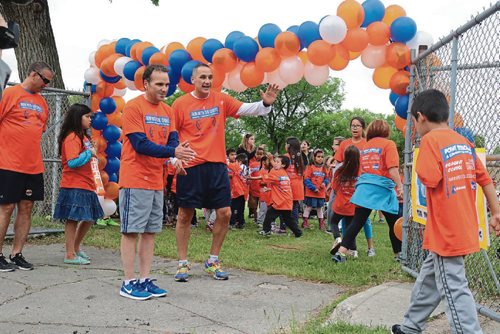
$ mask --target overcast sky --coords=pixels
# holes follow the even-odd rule
[[[151,42],[159,48],[176,40],[186,45],[194,37],[217,38],[223,42],[229,32],[239,30],[250,36],[256,36],[259,29],[264,23],[276,23],[283,31],[292,25],[299,25],[305,21],[319,22],[324,15],[334,15],[341,0],[290,0],[286,1],[266,0],[239,1],[235,0],[203,1],[194,0],[184,1],[160,0],[160,7],[154,7],[149,0],[115,0],[111,3],[107,0],[49,0],[50,13],[65,85],[69,89],[81,90],[84,72],[89,66],[88,56],[102,39],[117,39],[122,37],[135,38]],[[392,4],[397,4],[403,7],[409,16],[417,22],[417,29],[431,33],[436,41],[469,20],[491,4],[489,0],[412,0],[382,1],[386,7]],[[372,81],[372,70],[363,66],[358,58],[341,72],[331,72],[331,75],[344,79],[346,96],[344,108],[362,107],[374,112],[389,113],[393,110],[388,98],[389,91],[377,88]],[[13,70],[12,81],[19,81],[14,54],[12,50],[5,50],[3,58]]]

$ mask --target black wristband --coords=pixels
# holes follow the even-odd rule
[[[268,107],[272,105],[268,104],[266,104],[263,100],[262,102],[264,106],[264,107]]]

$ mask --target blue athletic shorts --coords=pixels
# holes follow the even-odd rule
[[[180,208],[198,208],[217,209],[226,207],[230,207],[231,199],[231,194],[229,178],[226,164],[222,163],[216,163],[209,162],[186,169],[187,175],[177,175],[176,193],[178,206]]]

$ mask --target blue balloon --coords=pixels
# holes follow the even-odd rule
[[[105,75],[101,69],[100,74],[100,78],[101,76],[102,80],[108,83],[114,83],[118,82],[121,78],[121,76],[117,76],[111,77]]]
[[[108,174],[109,175],[114,174],[118,172],[120,167],[120,161],[118,158],[114,157],[108,157],[107,159],[107,163],[104,169]]]
[[[105,150],[105,154],[106,153],[108,157],[114,157],[119,158],[121,157],[122,145],[120,142],[116,141],[115,142],[109,143],[108,144]]]
[[[469,142],[474,143],[475,143],[475,140],[473,132],[468,128],[462,127],[457,127],[459,128],[454,128],[455,131],[467,139]]]
[[[85,81],[84,80],[83,87],[84,92],[90,84],[90,91],[91,93],[95,93],[96,91],[96,86],[95,84],[91,84]]]
[[[180,71],[174,71],[169,65],[167,68],[170,82],[171,86],[173,84],[177,85],[179,83],[181,75]]]
[[[222,48],[224,48],[224,45],[219,40],[215,39],[207,39],[202,45],[202,53],[203,57],[209,62],[212,62],[213,56],[216,51]]]
[[[125,48],[125,55],[128,57],[130,57],[131,54],[130,54],[132,46],[137,43],[141,42],[142,41],[138,39],[134,39],[130,41]]]
[[[281,34],[282,30],[275,24],[271,23],[267,23],[262,26],[259,30],[258,35],[258,39],[260,44],[262,48],[267,47],[274,47],[274,43],[275,39],[280,32]]]
[[[391,91],[390,95],[389,96],[390,101],[393,106],[397,105],[396,104],[396,100],[402,95],[399,95]]]
[[[139,61],[132,60],[125,64],[123,71],[125,78],[131,81],[134,81],[134,77],[135,73],[142,65]]]
[[[306,21],[299,26],[298,32],[297,34],[301,42],[301,46],[306,47],[307,47],[313,42],[317,40],[321,39],[321,37],[319,31],[319,26],[317,23],[310,21]]]
[[[193,70],[200,62],[196,60],[190,60],[192,61],[188,61],[182,68],[181,73],[183,80],[190,84],[192,83],[191,79],[193,71]]]
[[[229,33],[226,38],[225,41],[225,47],[230,49],[233,50],[234,44],[238,39],[244,36],[245,36],[245,34],[239,31],[234,31],[230,33]]]
[[[173,71],[177,73],[181,73],[182,68],[184,64],[191,60],[192,60],[192,58],[188,52],[186,50],[178,49],[179,50],[175,50],[170,54],[169,59],[169,63],[172,70]]]
[[[175,92],[177,88],[177,83],[173,83],[171,80],[166,94],[166,97],[170,96],[175,93]]]
[[[105,129],[108,123],[108,119],[106,115],[102,112],[98,112],[93,115],[91,123],[92,128],[96,130],[101,130]]]
[[[128,38],[120,38],[116,43],[115,48],[115,52],[120,54],[125,55],[126,53],[126,49],[129,44],[132,41]]]
[[[236,56],[240,59],[246,62],[250,62],[254,61],[257,54],[259,50],[259,46],[257,42],[252,38],[248,36],[243,36],[234,43],[233,49]]]
[[[287,31],[292,32],[297,35],[298,35],[299,27],[298,25],[293,25],[289,27],[288,26]]]
[[[385,12],[385,7],[383,3],[381,1],[377,0],[366,0],[362,5],[365,15],[364,20],[361,26],[362,27],[366,27],[370,24],[377,21],[381,21],[383,19]]]
[[[404,16],[398,18],[393,21],[390,27],[391,35],[391,39],[396,42],[400,42],[404,43],[412,39],[415,35],[417,31],[417,27],[415,21],[408,17]]]
[[[409,97],[408,95],[405,95],[401,96],[396,100],[395,109],[397,115],[402,118],[406,120],[407,118],[407,114],[409,101]]]
[[[159,49],[153,46],[152,46],[145,48],[143,51],[141,59],[142,63],[147,66],[149,65],[149,61],[152,55],[160,51]]]
[[[114,142],[118,140],[120,138],[121,132],[119,128],[113,125],[109,125],[104,128],[103,133],[102,133],[104,138],[110,143],[110,142]]]
[[[116,182],[117,184],[118,180],[118,177],[116,173],[111,173],[113,174],[109,174],[109,182]]]
[[[113,98],[109,97],[105,97],[107,98],[102,98],[99,104],[99,107],[102,112],[106,114],[110,114],[114,112],[116,109],[116,103]]]

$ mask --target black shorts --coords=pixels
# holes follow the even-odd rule
[[[177,175],[176,192],[178,208],[198,208],[217,209],[226,207],[230,207],[231,199],[231,194],[229,178],[226,164],[222,163],[215,163],[209,162],[186,169],[187,175]]]
[[[37,174],[28,174],[12,171],[0,169],[0,204],[11,204],[20,202],[22,200],[39,201],[43,201],[44,197],[44,188],[43,173]]]

